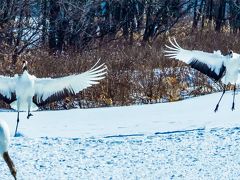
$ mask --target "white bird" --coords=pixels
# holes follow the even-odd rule
[[[27,70],[27,61],[23,61],[23,73],[20,75],[16,75],[13,77],[0,76],[0,98],[4,100],[5,102],[10,104],[12,108],[17,110],[17,123],[15,132],[15,136],[16,136],[19,120],[19,111],[23,111],[27,110],[28,114],[27,118],[33,115],[30,113],[31,109],[36,108],[45,104],[59,100],[71,95],[74,95],[82,90],[95,84],[98,84],[100,80],[105,78],[106,71],[107,67],[103,64],[97,66],[98,61],[90,70],[83,73],[57,78],[38,78],[33,75],[30,75]]]
[[[15,166],[8,153],[8,149],[10,141],[10,134],[8,126],[6,122],[2,120],[0,120],[0,153],[2,154],[3,158],[7,164],[9,168],[11,173],[15,180],[16,180],[16,174],[17,174]]]
[[[225,92],[227,84],[233,84],[234,86],[234,92],[233,97],[232,110],[234,110],[235,106],[235,102],[234,104],[235,99],[236,83],[238,79],[238,75],[240,66],[240,54],[234,53],[231,50],[226,56],[222,55],[220,51],[215,51],[212,53],[205,52],[196,50],[188,50],[181,48],[174,38],[173,41],[170,38],[169,41],[172,46],[170,46],[164,45],[169,49],[164,51],[166,53],[165,56],[179,60],[188,64],[193,68],[213,79],[215,82],[222,81],[224,85],[223,90],[223,92],[218,102],[214,111],[216,112],[218,110],[219,104]]]

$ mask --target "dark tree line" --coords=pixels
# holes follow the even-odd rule
[[[185,20],[192,24],[192,30],[202,30],[206,28],[211,28],[211,30],[219,32],[223,31],[224,27],[229,27],[231,33],[238,33],[240,26],[240,0],[80,0],[0,0],[0,53],[4,53],[11,54],[13,64],[15,64],[19,55],[29,49],[38,47],[47,48],[50,54],[61,53],[70,49],[76,51],[86,50],[94,45],[96,41],[106,43],[111,40],[122,39],[127,42],[132,43],[136,41],[143,43],[147,43],[153,40],[163,33],[168,32],[177,22]]]
[[[193,14],[194,12],[193,19],[193,29],[198,28],[203,29],[207,27],[211,27],[214,31],[220,32],[222,31],[224,27],[228,27],[230,30],[230,32],[236,33],[239,31],[240,25],[240,1],[238,0],[195,0],[193,7]]]

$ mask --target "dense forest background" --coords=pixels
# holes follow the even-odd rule
[[[79,108],[119,105],[125,105],[174,101],[189,97],[205,94],[221,90],[221,84],[215,83],[210,79],[182,63],[167,59],[163,55],[164,44],[168,44],[168,37],[175,37],[181,46],[185,48],[202,50],[210,52],[214,50],[221,50],[224,54],[230,49],[240,52],[239,40],[240,32],[240,0],[80,0],[0,0],[0,74],[10,76],[21,72],[21,60],[28,60],[30,65],[29,72],[39,77],[57,77],[81,72],[88,69],[99,59],[108,66],[108,76],[100,84],[80,93],[75,97],[70,97],[60,102],[50,104],[43,108],[66,108],[81,107]]]

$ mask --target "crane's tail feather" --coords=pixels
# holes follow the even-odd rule
[[[26,103],[21,103],[21,105],[19,111],[27,111],[28,109],[28,104]],[[17,101],[15,101],[10,104],[10,105],[12,109],[17,110]],[[31,105],[31,111],[34,111],[38,109],[37,105],[36,104],[32,102]]]

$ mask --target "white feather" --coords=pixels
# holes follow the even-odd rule
[[[12,95],[10,94],[15,92],[16,85],[16,82],[18,78],[18,76],[11,77],[3,76],[0,75],[0,93],[4,96],[8,98],[12,97],[10,96]]]
[[[20,76],[16,75],[13,77],[0,76],[0,92],[5,98],[11,99],[12,92],[16,94],[17,101],[11,103],[11,107],[16,110],[21,111],[27,110],[29,105],[31,106],[31,109],[37,109],[36,105],[32,101],[33,96],[36,95],[37,97],[37,101],[40,102],[40,100],[45,100],[56,93],[63,92],[64,89],[73,90],[75,94],[82,90],[95,84],[98,84],[101,79],[105,78],[106,70],[107,69],[104,64],[97,66],[98,61],[91,69],[85,72],[80,74],[76,74],[59,78],[37,78],[33,75],[31,75],[26,71]]]
[[[35,93],[37,96],[38,102],[42,97],[42,100],[45,100],[56,93],[63,91],[65,88],[71,90],[75,93],[77,93],[82,90],[95,84],[98,84],[100,80],[105,78],[106,70],[106,66],[103,64],[97,67],[94,67],[95,65],[89,70],[83,73],[75,75],[65,76],[67,77],[55,78],[37,78],[35,81]]]
[[[179,60],[184,62],[188,64],[190,64],[193,60],[197,60],[207,65],[211,70],[216,72],[218,74],[222,65],[226,59],[226,57],[222,55],[220,51],[219,50],[214,52],[215,53],[211,53],[195,50],[186,50],[180,47],[174,38],[174,42],[173,43],[171,39],[169,39],[169,41],[173,47],[172,47],[165,45],[169,50],[165,50],[164,52],[166,53],[165,56]]]
[[[230,84],[234,84],[239,81],[238,80],[238,75],[240,67],[240,54],[234,53],[232,53],[232,57],[228,56],[223,56],[220,50],[211,53],[195,50],[188,50],[181,48],[177,42],[174,37],[173,42],[170,38],[169,41],[172,46],[165,45],[168,50],[164,50],[166,56],[170,58],[174,58],[181,61],[186,63],[189,64],[195,60],[196,60],[206,65],[210,68],[210,70],[215,72],[218,75],[223,65],[226,67],[226,73],[224,77],[222,78],[222,82],[225,84],[232,83]]]

